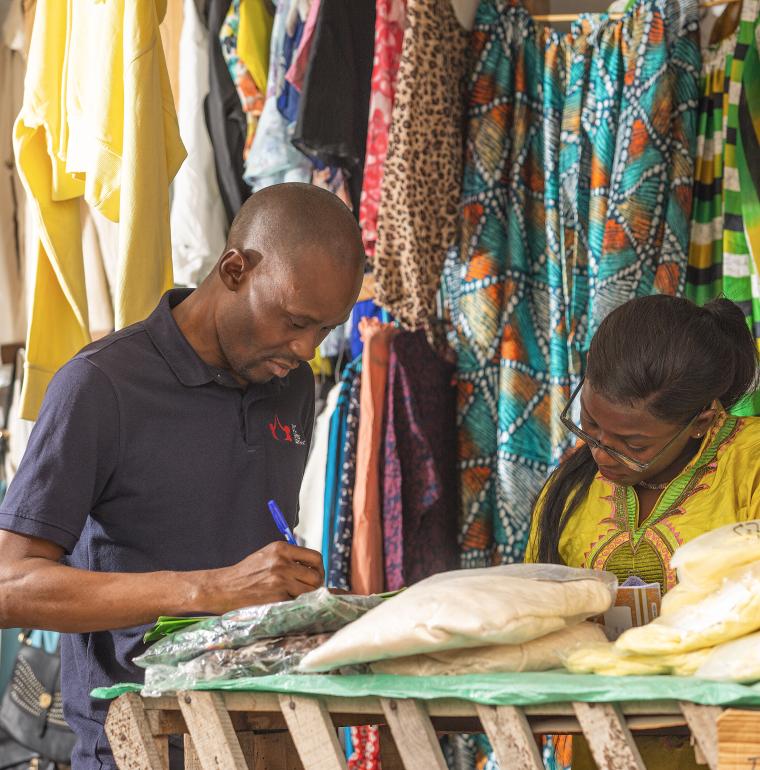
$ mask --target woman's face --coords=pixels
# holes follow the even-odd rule
[[[677,462],[688,459],[695,449],[694,442],[703,437],[715,417],[715,409],[710,409],[702,413],[687,430],[683,431],[683,424],[670,423],[654,417],[644,405],[622,405],[610,401],[594,390],[590,383],[586,380],[580,394],[581,414],[581,426],[583,430],[602,444],[641,463],[647,463],[660,453],[669,442],[674,441],[651,467],[643,471],[635,471],[601,448],[592,448],[592,454],[603,476],[609,480],[618,484],[633,485],[643,480],[656,479]]]

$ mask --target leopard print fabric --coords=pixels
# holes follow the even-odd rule
[[[388,310],[405,328],[414,329],[427,325],[436,315],[436,295],[446,250],[456,238],[463,169],[464,92],[469,34],[458,22],[449,0],[408,0],[406,22],[381,193],[376,251],[372,263],[376,284],[376,301]]]

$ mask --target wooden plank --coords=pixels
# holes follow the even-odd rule
[[[203,770],[236,769],[244,770],[246,763],[227,710],[218,692],[184,691],[177,694],[178,701]]]
[[[505,768],[515,767],[524,770],[543,770],[544,766],[532,730],[524,713],[516,707],[504,706],[494,707],[481,705],[477,707],[480,719],[494,751],[500,767]]]
[[[291,695],[280,695],[279,699],[283,714],[302,762],[310,770],[347,770],[347,762],[339,744],[336,730],[325,705],[321,700],[311,697]]]
[[[229,712],[242,711],[265,715],[276,714],[281,718],[279,695],[275,693],[249,692],[223,692],[224,705]],[[331,714],[380,716],[384,714],[379,698],[375,697],[350,698],[334,696],[319,696]],[[673,700],[660,700],[648,702],[625,702],[619,706],[624,715],[664,716],[673,715],[682,716],[678,702]],[[451,717],[470,716],[477,719],[476,703],[448,698],[434,700],[427,702],[427,710],[431,717]],[[521,707],[527,717],[575,716],[571,703],[560,703]],[[161,696],[156,698],[146,698],[144,703],[147,713],[157,710],[176,711],[180,708],[175,697]],[[365,720],[360,724],[368,724],[373,722]]]
[[[201,764],[194,746],[192,738],[189,734],[184,734],[184,770],[202,770]]]
[[[644,763],[630,731],[618,707],[611,704],[605,704],[574,702],[573,707],[592,754],[599,770],[646,770]]]
[[[142,700],[137,693],[128,693],[118,698],[111,704],[105,725],[105,730],[119,770],[164,770],[143,706]]]
[[[392,734],[406,770],[447,770],[447,766],[437,737],[424,704],[412,699],[381,699],[381,703]]]
[[[154,736],[154,741],[164,770],[170,770],[169,757],[169,747],[168,736]]]
[[[687,702],[681,702],[680,707],[692,734],[693,743],[699,751],[711,770],[718,770],[718,734],[717,719],[722,713],[722,708],[718,707],[702,706]]]
[[[718,770],[760,770],[760,711],[726,709],[717,720],[718,734]]]

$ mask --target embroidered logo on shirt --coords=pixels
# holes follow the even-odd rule
[[[268,424],[269,429],[273,437],[276,441],[294,444],[300,446],[305,446],[306,442],[295,424],[286,425],[281,422],[278,415],[275,415],[273,421]]]

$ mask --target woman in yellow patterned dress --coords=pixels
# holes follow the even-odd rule
[[[548,481],[535,506],[526,560],[557,563],[612,571],[621,582],[632,575],[661,585],[664,592],[675,586],[676,574],[669,564],[673,550],[702,533],[731,522],[760,518],[760,417],[733,417],[728,411],[757,386],[758,352],[740,307],[722,298],[700,308],[687,300],[666,296],[636,298],[613,311],[600,326],[589,348],[586,378],[576,389],[563,414],[563,423],[581,439],[577,449],[562,463]],[[640,746],[646,762],[648,753],[653,767],[696,768],[689,744],[671,746],[664,766],[662,741],[641,740]],[[592,767],[584,741],[574,741],[573,768]]]

